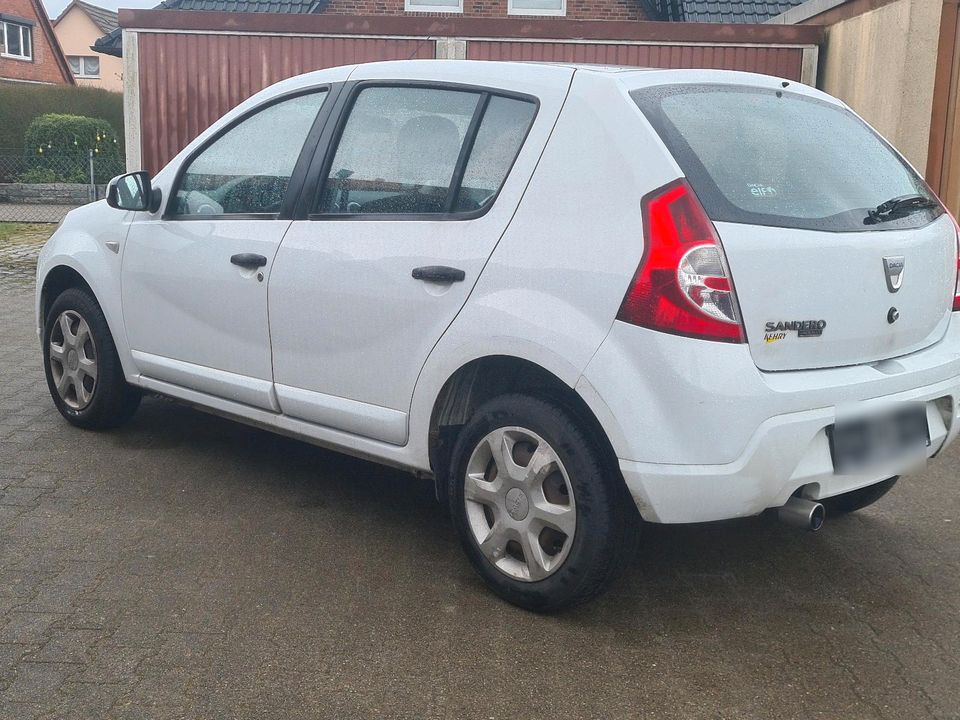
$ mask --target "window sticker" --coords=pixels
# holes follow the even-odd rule
[[[763,183],[749,183],[747,187],[751,195],[758,198],[777,197],[779,193],[776,187]]]

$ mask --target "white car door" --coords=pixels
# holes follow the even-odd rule
[[[406,443],[407,415],[417,377],[429,352],[458,313],[515,210],[565,98],[569,83],[518,82],[510,92],[439,83],[366,80],[344,90],[346,110],[334,130],[325,156],[315,161],[316,187],[301,198],[302,219],[294,220],[276,257],[269,290],[275,386],[282,412],[295,418],[396,445]]]
[[[140,212],[131,226],[122,255],[122,307],[127,336],[136,365],[143,376],[249,405],[278,411],[273,391],[267,305],[267,285],[273,259],[290,222],[281,211],[299,158],[328,92],[324,87],[269,101],[228,126],[183,163],[175,180],[162,217]],[[305,155],[299,173],[309,161]]]

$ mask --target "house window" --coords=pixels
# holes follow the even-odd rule
[[[463,13],[463,0],[405,0],[405,10],[409,12],[427,12],[450,13]]]
[[[512,15],[549,16],[566,16],[566,0],[508,0],[508,14]]]
[[[32,60],[32,47],[31,26],[4,20],[0,22],[0,56],[24,60]]]
[[[78,78],[83,78],[92,79],[100,77],[100,58],[93,56],[67,56],[67,61],[74,76]]]

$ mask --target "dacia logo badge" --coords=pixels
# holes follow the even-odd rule
[[[896,293],[902,286],[905,261],[904,256],[883,256],[883,264],[887,287],[890,293]]]

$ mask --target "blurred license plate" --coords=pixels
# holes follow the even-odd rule
[[[920,460],[926,456],[926,449],[930,443],[925,405],[919,403],[909,403],[881,415],[838,421],[828,432],[835,473],[842,474],[858,472],[882,466],[893,466],[897,469],[909,462]]]

